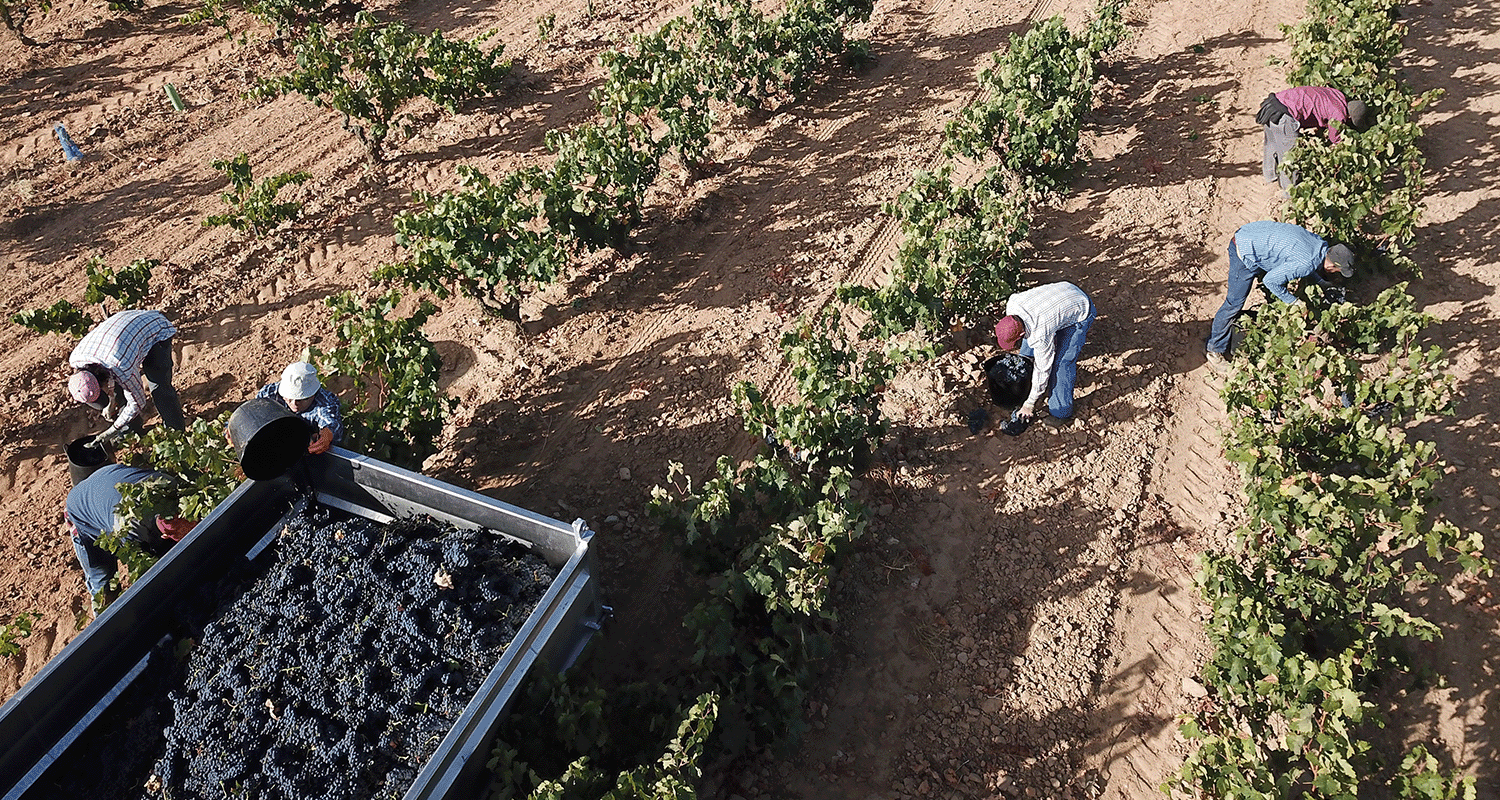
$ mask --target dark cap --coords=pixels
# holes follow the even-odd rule
[[[1350,100],[1346,106],[1350,124],[1354,129],[1363,132],[1368,130],[1370,121],[1369,117],[1368,108],[1364,102],[1357,100]]]
[[[1326,258],[1334,265],[1334,269],[1347,278],[1353,276],[1353,268],[1354,256],[1350,248],[1342,244],[1337,244],[1329,248]]]

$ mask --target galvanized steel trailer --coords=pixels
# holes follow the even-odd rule
[[[253,558],[272,543],[297,499],[311,490],[319,502],[379,522],[422,514],[463,527],[484,527],[508,536],[542,556],[559,574],[405,795],[406,800],[477,797],[486,778],[485,766],[500,724],[532,667],[563,670],[575,662],[598,629],[606,609],[597,596],[594,558],[589,546],[592,533],[581,519],[569,524],[335,447],[325,455],[305,457],[288,475],[269,481],[246,481],[0,709],[0,788],[6,800],[40,800],[45,773],[145,667],[153,647],[167,634],[174,606],[192,595],[196,586],[222,578],[239,559]]]

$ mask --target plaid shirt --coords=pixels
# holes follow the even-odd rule
[[[111,427],[101,435],[109,435],[127,426],[144,408],[146,394],[142,381],[141,366],[151,347],[174,336],[177,331],[167,318],[158,311],[129,310],[114,314],[85,335],[69,356],[69,364],[73,369],[102,368],[126,390],[126,402]]]
[[[1325,240],[1297,225],[1272,221],[1258,221],[1245,224],[1234,234],[1234,245],[1241,259],[1248,268],[1263,272],[1262,285],[1284,303],[1292,303],[1296,298],[1285,288],[1289,281],[1313,276],[1320,284],[1327,283],[1316,273],[1324,263],[1329,247]]]
[[[326,388],[320,388],[314,396],[314,406],[298,415],[314,424],[318,429],[329,429],[332,433],[332,444],[341,443],[343,430],[340,403],[336,396]],[[256,394],[256,398],[274,399],[284,403],[284,399],[279,392],[279,382],[272,382],[261,388]]]
[[[1068,282],[1056,282],[1013,294],[1006,303],[1005,314],[1019,316],[1025,327],[1025,340],[1032,350],[1034,361],[1031,394],[1020,408],[1031,408],[1047,392],[1053,365],[1056,358],[1056,334],[1062,329],[1088,319],[1092,306],[1090,299],[1080,288]]]
[[[1341,140],[1336,127],[1330,123],[1337,122],[1342,126],[1349,126],[1348,102],[1344,94],[1334,89],[1323,87],[1296,87],[1276,93],[1276,97],[1287,109],[1287,113],[1295,119],[1303,129],[1314,127],[1324,130],[1330,143],[1336,144]]]

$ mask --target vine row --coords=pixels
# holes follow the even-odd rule
[[[1419,743],[1392,757],[1370,735],[1381,720],[1382,685],[1409,669],[1406,645],[1439,637],[1438,625],[1408,609],[1410,594],[1457,571],[1489,571],[1481,537],[1437,518],[1435,488],[1443,468],[1432,444],[1408,438],[1409,423],[1452,411],[1453,381],[1441,349],[1421,345],[1421,331],[1432,322],[1399,283],[1365,306],[1333,300],[1316,287],[1304,288],[1308,306],[1262,305],[1236,352],[1235,369],[1221,391],[1233,420],[1225,435],[1226,453],[1241,469],[1250,513],[1233,553],[1206,553],[1197,584],[1211,610],[1205,631],[1214,650],[1201,673],[1210,696],[1182,731],[1199,745],[1167,787],[1200,796],[1350,798],[1378,790],[1397,798],[1475,798],[1474,786]],[[1392,64],[1404,33],[1391,0],[1309,0],[1305,21],[1285,28],[1294,47],[1290,83],[1328,85],[1372,105],[1375,125],[1332,146],[1311,138],[1301,140],[1290,158],[1301,176],[1286,210],[1293,221],[1399,268],[1415,267],[1406,249],[1413,240],[1422,184],[1414,112],[1436,94],[1417,95],[1399,82]]]

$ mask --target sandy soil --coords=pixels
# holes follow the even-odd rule
[[[863,486],[880,514],[840,585],[842,640],[828,677],[808,711],[814,730],[793,759],[763,759],[724,778],[722,796],[824,798],[1152,797],[1184,755],[1174,720],[1196,702],[1201,610],[1191,582],[1197,552],[1227,544],[1241,515],[1236,475],[1218,452],[1223,408],[1200,352],[1209,317],[1222,298],[1226,238],[1243,222],[1276,216],[1276,191],[1259,180],[1260,134],[1250,117],[1262,96],[1280,87],[1281,25],[1302,16],[1294,0],[1139,0],[1129,14],[1134,35],[1105,73],[1088,136],[1094,157],[1065,201],[1041,213],[1029,283],[1071,279],[1092,294],[1101,312],[1080,366],[1080,424],[1059,433],[1040,427],[1019,438],[967,433],[966,414],[987,402],[974,368],[994,347],[983,335],[892,384],[889,410],[899,422]],[[943,123],[974,94],[974,73],[1030,19],[1087,16],[1085,0],[881,0],[865,27],[879,61],[860,74],[837,70],[804,102],[730,121],[716,145],[723,172],[697,182],[673,173],[660,182],[633,255],[594,258],[524,306],[524,331],[492,322],[468,301],[446,301],[427,329],[445,357],[447,390],[463,400],[426,472],[548,514],[592,520],[616,619],[597,664],[620,677],[660,674],[682,654],[670,636],[690,585],[641,507],[670,459],[701,475],[718,454],[749,455],[756,442],[740,432],[726,389],[740,379],[785,386],[774,340],[799,314],[824,304],[838,281],[877,281],[893,260],[899,232],[878,209],[935,159]],[[188,4],[155,4],[127,19],[94,0],[73,0],[31,26],[34,49],[0,33],[0,204],[0,310],[6,314],[82,295],[84,259],[162,258],[154,303],[177,322],[177,382],[189,414],[214,415],[238,403],[308,344],[329,341],[323,296],[367,288],[370,269],[398,256],[390,223],[414,191],[452,187],[459,163],[494,172],[540,155],[543,132],[587,118],[598,52],[683,11],[689,3],[543,0],[465,7],[421,0],[383,9],[415,25],[471,35],[492,27],[520,68],[509,90],[450,116],[416,106],[417,127],[381,176],[365,172],[362,150],[330,114],[297,97],[251,102],[242,92],[287,65],[262,29],[241,19],[245,45],[175,22]],[[1431,189],[1414,294],[1440,321],[1431,340],[1451,350],[1463,397],[1458,417],[1423,428],[1452,462],[1444,512],[1463,527],[1492,532],[1497,508],[1495,345],[1500,335],[1496,246],[1500,17],[1492,6],[1422,0],[1406,10],[1412,25],[1407,80],[1447,92],[1426,120]],[[44,616],[22,657],[0,664],[0,696],[9,696],[75,635],[85,590],[60,522],[68,481],[61,443],[101,426],[62,392],[63,363],[73,342],[0,324],[0,512],[12,533],[0,548],[0,620],[34,609]],[[1496,664],[1493,583],[1468,582],[1420,599],[1448,636],[1422,655],[1450,682],[1390,709],[1407,738],[1440,741],[1450,759],[1479,778],[1481,797],[1500,795],[1500,731],[1488,713]],[[247,151],[258,176],[302,168],[315,177],[291,194],[306,203],[305,219],[257,243],[199,223],[219,210],[224,181],[208,164]],[[64,123],[88,157],[65,164],[50,128]],[[176,85],[189,110],[174,114],[161,88]],[[556,25],[543,42],[536,21],[551,13]]]

